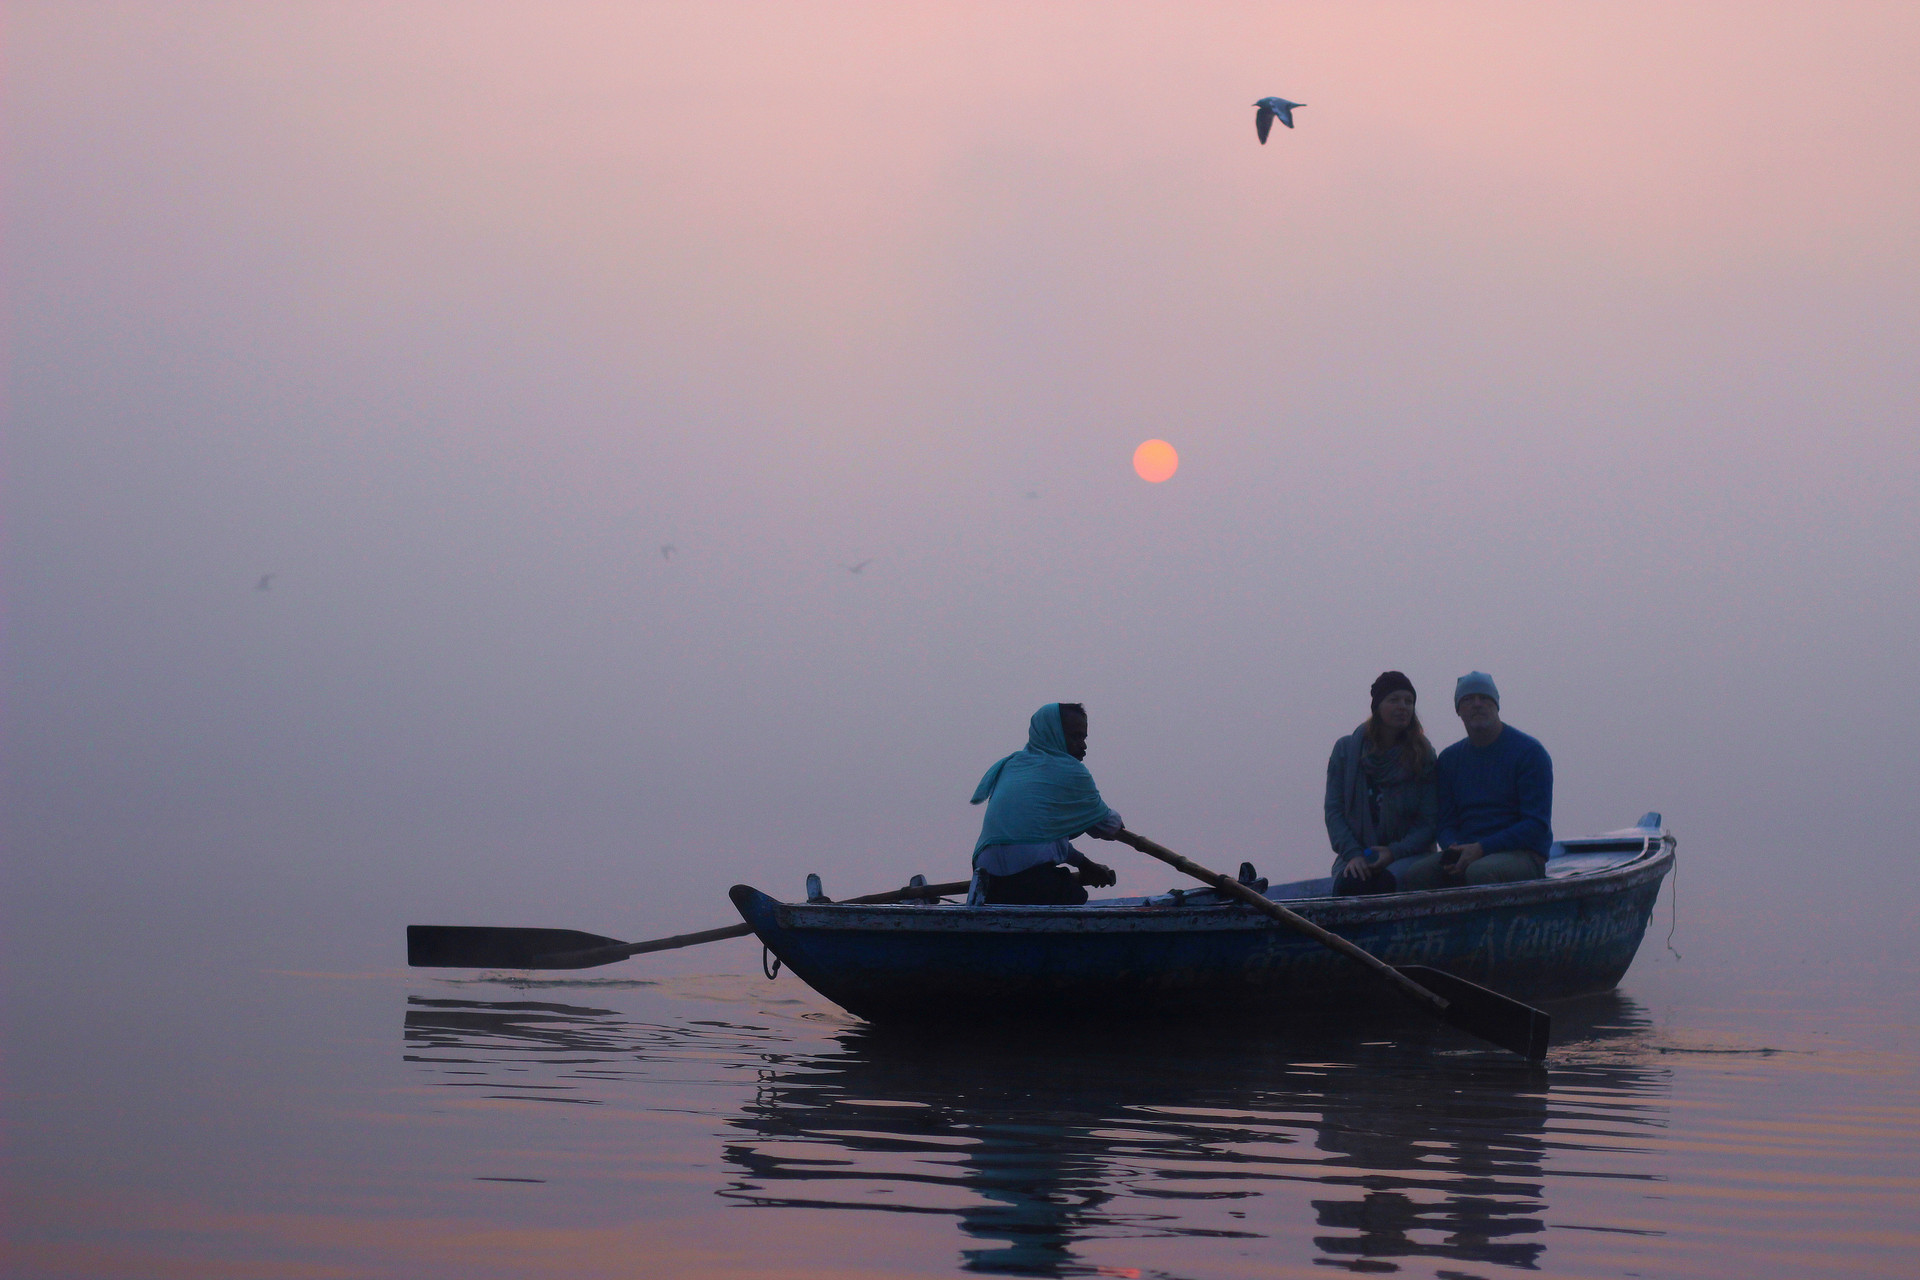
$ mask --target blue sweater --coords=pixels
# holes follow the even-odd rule
[[[1440,752],[1435,766],[1438,795],[1438,843],[1443,847],[1478,842],[1487,854],[1524,850],[1546,856],[1551,843],[1552,761],[1540,741],[1508,725],[1493,743],[1483,748],[1463,739]]]

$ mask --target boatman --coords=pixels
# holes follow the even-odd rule
[[[1499,693],[1490,674],[1475,671],[1458,678],[1454,702],[1467,736],[1439,753],[1435,768],[1438,797],[1438,837],[1440,852],[1419,857],[1394,870],[1401,889],[1412,890],[1542,879],[1551,842],[1552,761],[1540,741],[1501,722]]]
[[[988,805],[973,857],[974,877],[968,904],[1083,905],[1087,900],[1086,886],[1112,886],[1117,878],[1112,869],[1087,858],[1068,842],[1083,834],[1109,840],[1124,827],[1121,816],[1104,803],[1084,763],[1089,725],[1084,707],[1076,703],[1050,703],[1031,717],[1027,747],[998,761],[986,771],[970,802]]]

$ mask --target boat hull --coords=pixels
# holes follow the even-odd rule
[[[780,902],[747,886],[735,886],[731,898],[768,949],[798,977],[848,1011],[876,1023],[935,1017],[1200,1012],[1221,1007],[1316,1014],[1381,1003],[1387,986],[1361,967],[1251,909],[1237,905],[1159,905],[1164,899],[1078,907],[851,906]],[[1282,898],[1290,908],[1392,964],[1424,964],[1522,999],[1555,999],[1609,990],[1619,982],[1637,953],[1662,880],[1674,861],[1671,842],[1649,840],[1646,851],[1623,866],[1566,878],[1371,897]]]

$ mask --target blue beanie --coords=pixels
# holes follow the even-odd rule
[[[1500,701],[1499,694],[1492,677],[1486,673],[1478,671],[1472,671],[1457,680],[1454,695],[1454,704],[1457,708],[1462,699],[1471,694],[1483,694],[1492,698],[1497,707]]]

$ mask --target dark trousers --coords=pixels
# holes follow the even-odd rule
[[[1521,850],[1486,854],[1468,866],[1463,876],[1450,874],[1442,868],[1443,853],[1427,854],[1395,865],[1394,870],[1403,889],[1418,890],[1540,879],[1545,877],[1545,857],[1537,852]]]
[[[991,905],[1084,905],[1088,899],[1087,891],[1079,882],[1075,872],[1067,867],[1055,864],[1042,864],[1011,876],[983,875],[985,902]]]

